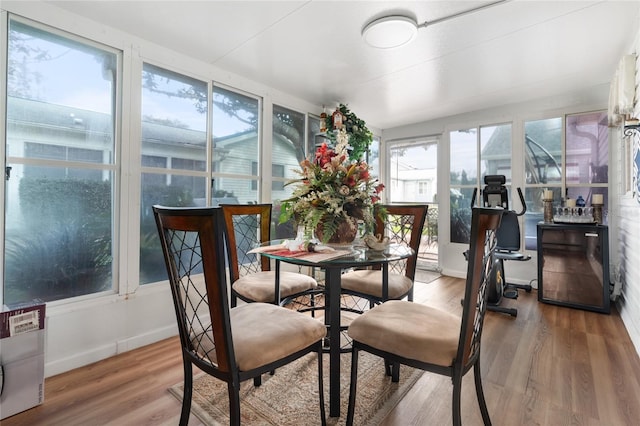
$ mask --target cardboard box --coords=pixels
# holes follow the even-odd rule
[[[45,307],[44,302],[19,306],[6,307],[0,314],[0,369],[2,374],[0,378],[0,420],[26,410],[42,403],[44,399],[44,351],[45,337],[44,333]]]

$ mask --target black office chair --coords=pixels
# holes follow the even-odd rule
[[[521,189],[517,188],[522,207],[521,211],[517,213],[513,210],[509,210],[508,192],[505,186],[506,179],[504,175],[486,175],[484,179],[485,187],[482,191],[482,207],[501,207],[505,209],[497,235],[497,245],[494,257],[497,263],[492,275],[494,285],[490,286],[487,309],[491,311],[506,313],[513,316],[517,316],[517,309],[499,306],[503,297],[517,300],[519,288],[531,293],[532,288],[530,284],[523,285],[506,282],[504,268],[504,261],[528,261],[532,258],[525,253],[520,252],[521,235],[518,217],[524,215],[526,211],[526,204]],[[472,207],[475,203],[475,191],[472,200]]]

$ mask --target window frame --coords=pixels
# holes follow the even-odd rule
[[[96,163],[73,160],[52,159],[7,155],[8,133],[3,134],[1,153],[7,166],[18,165],[27,168],[32,166],[39,167],[50,166],[67,170],[66,175],[69,169],[96,171],[110,177],[111,199],[110,225],[111,229],[111,284],[110,289],[46,301],[48,306],[58,306],[73,302],[99,298],[105,296],[122,294],[124,287],[119,277],[123,262],[120,255],[121,247],[121,214],[122,180],[121,176],[122,164],[122,117],[123,113],[122,100],[123,96],[125,51],[92,39],[85,35],[80,35],[9,12],[0,15],[6,19],[6,26],[3,25],[2,39],[3,75],[7,76],[8,70],[7,65],[9,54],[9,42],[11,23],[15,22],[72,43],[111,54],[115,59],[113,85],[111,92],[112,101],[110,115],[111,119],[110,128],[112,141],[107,162]],[[6,273],[5,267],[6,247],[6,189],[4,184],[1,193],[5,213],[0,220],[0,242],[3,255],[0,265],[0,274],[4,277]],[[7,82],[5,81],[4,90],[5,101],[0,109],[4,114],[5,119],[9,119],[7,105],[9,97]],[[5,283],[0,288],[0,304],[5,302]],[[67,159],[69,149],[86,147],[64,146]],[[26,140],[23,144],[39,142]]]

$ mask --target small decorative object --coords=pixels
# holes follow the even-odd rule
[[[320,131],[321,133],[325,133],[327,130],[327,116],[326,112],[323,111],[320,115]]]
[[[602,224],[603,222],[603,206],[601,205],[593,205],[593,217],[594,221],[598,224]]]
[[[545,200],[543,201],[544,205],[544,221],[548,223],[552,222],[553,220],[553,201],[551,200]]]
[[[549,223],[553,221],[553,191],[546,189],[543,192],[543,197],[544,219],[545,222]]]
[[[603,194],[594,194],[592,197],[593,217],[594,221],[598,224],[603,224],[603,219],[602,214],[604,201],[603,198]]]
[[[604,199],[603,194],[593,194],[592,199],[592,205],[603,205],[604,203]]]
[[[362,221],[366,230],[372,230],[375,225],[374,207],[380,200],[380,193],[385,187],[371,176],[368,164],[363,160],[350,158],[348,147],[351,139],[347,129],[341,128],[335,136],[336,142],[335,148],[324,143],[317,149],[313,158],[303,160],[300,164],[302,169],[296,171],[300,178],[287,182],[286,185],[297,184],[291,197],[282,201],[280,223],[284,223],[294,218],[299,226],[304,226],[306,236],[314,233],[324,243],[346,243],[347,236],[351,243],[356,237],[358,229],[358,220]],[[384,209],[377,209],[380,216],[385,214]]]
[[[364,237],[364,241],[368,248],[375,251],[382,251],[387,248],[390,244],[389,237],[383,237],[380,233],[375,236],[369,234]]]
[[[594,207],[558,207],[552,221],[559,223],[579,223],[594,224]]]
[[[333,128],[339,130],[342,128],[343,124],[343,116],[339,108],[336,108],[336,109],[332,115],[332,118]]]
[[[576,200],[576,206],[579,207],[584,207],[586,206],[586,202],[585,201],[581,195],[580,194]]]
[[[575,199],[567,198],[566,201],[566,207],[573,208],[571,207],[576,207],[576,201]]]

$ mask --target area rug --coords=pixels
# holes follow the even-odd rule
[[[310,354],[276,371],[275,375],[263,375],[262,386],[255,388],[251,379],[242,383],[240,395],[241,403],[241,421],[243,425],[277,426],[290,425],[320,425],[320,415],[317,391],[317,359],[315,354]],[[392,383],[390,378],[384,374],[384,365],[382,359],[360,351],[358,371],[358,385],[354,421],[354,425],[378,425],[417,381],[424,372],[405,366],[401,366],[400,383]],[[227,385],[203,373],[194,377],[193,398],[191,413],[199,418],[205,425],[229,425]],[[323,358],[325,402],[328,425],[344,425],[347,413],[351,355],[341,354],[341,414],[339,418],[329,417],[328,381],[328,355]],[[181,401],[183,390],[183,383],[171,387],[169,391]]]
[[[420,283],[426,284],[436,280],[442,276],[439,272],[421,269],[417,269],[415,272],[415,282]]]

